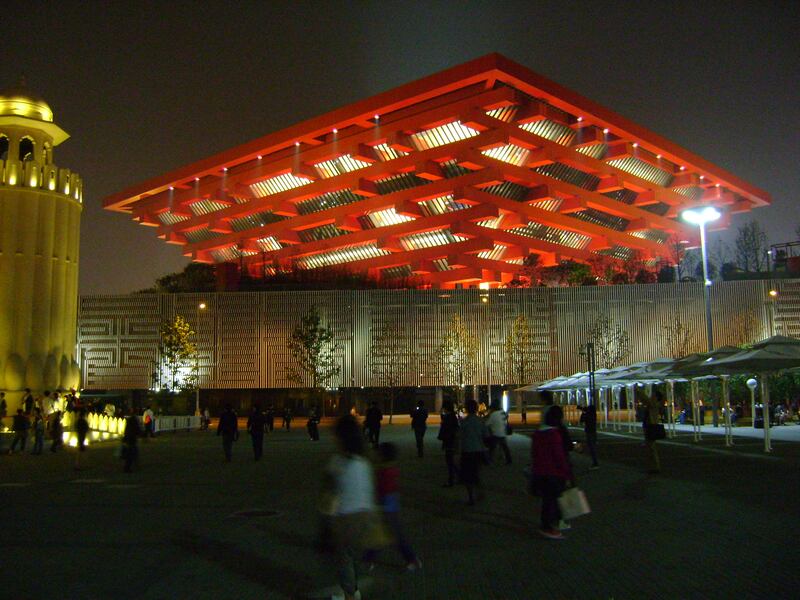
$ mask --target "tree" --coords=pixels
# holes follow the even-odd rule
[[[588,337],[590,342],[594,342],[596,362],[599,367],[609,369],[618,365],[626,359],[631,353],[631,346],[630,337],[627,331],[623,329],[621,325],[612,322],[608,316],[598,316],[590,327]]]
[[[735,259],[738,266],[743,270],[747,272],[760,272],[766,268],[767,264],[767,257],[766,234],[756,220],[750,220],[749,222],[739,227],[735,243]]]
[[[321,317],[316,307],[312,307],[301,319],[299,323],[293,329],[288,341],[288,348],[294,360],[294,364],[286,367],[287,379],[293,383],[304,384],[310,380],[312,390],[324,386],[342,370],[335,357],[336,346],[333,330],[323,325]]]
[[[181,272],[169,274],[157,279],[154,287],[144,292],[167,293],[182,293],[205,292],[212,292],[216,290],[216,271],[213,265],[191,262]]]
[[[190,388],[196,380],[197,373],[181,376],[181,372],[188,368],[195,369],[197,352],[196,344],[191,340],[195,334],[188,322],[178,314],[173,321],[162,324],[159,331],[159,345],[158,350],[167,378],[170,383],[170,389],[174,391],[179,388]]]
[[[468,330],[460,315],[457,313],[452,316],[447,332],[437,350],[437,361],[447,380],[459,386],[459,394],[463,389],[464,385],[471,383],[475,375],[477,364],[478,340],[476,336]]]
[[[403,380],[404,375],[414,368],[417,354],[410,350],[400,325],[396,322],[387,322],[373,335],[370,350],[369,363],[371,373],[379,385],[389,388],[390,400],[389,421],[391,425],[393,417],[396,386]]]
[[[530,330],[529,322],[526,316],[521,314],[516,317],[506,337],[505,344],[505,366],[507,373],[508,381],[520,385],[526,385],[534,378],[537,365],[535,350],[533,346],[534,338]]]
[[[747,346],[755,342],[759,336],[761,331],[762,325],[761,321],[753,311],[742,311],[731,321],[732,337],[732,341],[733,345],[743,347]]]
[[[523,261],[522,268],[507,285],[509,288],[527,288],[537,286],[542,284],[542,273],[543,267],[540,255],[536,254],[529,254]]]
[[[681,320],[677,315],[667,324],[662,326],[661,331],[661,345],[664,355],[676,360],[683,358],[690,353],[693,342],[693,337],[689,325]]]

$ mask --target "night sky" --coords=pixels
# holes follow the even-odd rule
[[[59,124],[73,137],[55,151],[56,164],[78,171],[85,180],[80,273],[80,293],[121,293],[149,287],[158,276],[181,269],[186,263],[179,246],[167,245],[155,237],[155,229],[136,225],[128,216],[101,210],[101,198],[162,173],[360,99],[491,52],[497,51],[662,135],[771,193],[774,205],[734,219],[735,226],[754,216],[765,226],[770,244],[794,240],[800,217],[800,169],[797,162],[800,149],[800,59],[798,2],[525,2],[381,2],[169,2],[25,2],[4,14],[0,27],[0,88],[11,87],[24,72],[32,89],[48,100]]]

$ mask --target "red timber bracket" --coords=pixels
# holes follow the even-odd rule
[[[549,185],[551,190],[561,195],[572,198],[578,198],[585,202],[587,206],[614,216],[620,217],[628,220],[640,218],[648,223],[650,228],[663,230],[670,233],[687,234],[690,230],[688,226],[670,218],[666,218],[606,196],[594,191],[587,190],[561,180],[500,161],[473,151],[469,156],[486,167],[494,167],[504,173],[508,179],[520,184],[530,186],[545,184]]]
[[[399,239],[410,234],[439,230],[449,228],[453,217],[453,212],[437,215],[433,215],[420,219],[379,228],[362,230],[346,235],[309,242],[267,253],[272,257],[278,258],[290,255],[295,257],[312,255],[338,249],[353,244],[375,243],[380,247],[391,252],[404,252]],[[459,218],[468,222],[477,221],[498,216],[498,208],[491,204],[474,206],[458,212]]]
[[[686,198],[673,191],[621,170],[604,162],[609,159],[599,160],[576,151],[580,146],[589,144],[577,143],[572,146],[564,146],[540,136],[522,129],[518,126],[522,122],[507,123],[485,114],[475,117],[475,121],[479,121],[483,127],[504,132],[511,143],[532,150],[526,166],[532,168],[558,162],[602,178],[614,176],[617,180],[607,180],[606,185],[616,182],[620,187],[638,192],[651,190],[659,195],[658,201],[672,205],[681,204]],[[599,137],[590,140],[591,144],[601,142]]]
[[[226,234],[194,244],[192,248],[203,249],[211,249],[223,247],[242,237],[260,237],[275,236],[288,230],[297,231],[329,223],[335,223],[336,218],[342,216],[358,217],[374,211],[395,207],[398,203],[423,201],[442,196],[452,192],[456,186],[479,184],[487,184],[503,180],[496,169],[482,169],[449,179],[439,180],[423,185],[369,198],[353,203],[334,207],[321,211],[307,214],[230,234]],[[356,231],[350,234],[332,239],[342,244],[347,244],[361,236],[362,232]],[[374,239],[387,228],[368,230]],[[400,225],[407,226],[412,233],[417,221],[411,221]],[[427,218],[441,218],[445,224],[451,218],[448,214]],[[198,223],[195,228],[205,227],[205,223]],[[223,211],[219,211],[213,215],[218,215]]]
[[[567,214],[550,211],[495,195],[482,190],[470,187],[466,187],[460,190],[460,195],[456,199],[465,198],[474,202],[491,203],[495,205],[500,209],[510,212],[517,212],[522,215],[529,221],[552,227],[577,233],[591,237],[594,245],[592,249],[604,249],[609,247],[609,243],[617,244],[638,249],[647,254],[663,254],[668,251],[662,244],[634,236],[572,217]],[[574,253],[575,249],[553,244],[546,251],[551,252]],[[516,236],[520,238],[510,243],[520,243],[531,238]]]

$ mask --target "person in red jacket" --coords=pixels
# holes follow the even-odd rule
[[[542,497],[540,534],[550,539],[563,539],[563,535],[557,526],[561,518],[557,500],[565,488],[567,482],[573,479],[571,470],[559,428],[563,417],[563,410],[558,406],[554,405],[545,413],[543,425],[533,434],[531,455],[533,484]]]

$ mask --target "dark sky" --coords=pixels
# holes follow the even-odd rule
[[[77,170],[85,180],[80,273],[80,293],[119,293],[149,287],[158,276],[178,270],[186,263],[179,248],[156,239],[153,229],[136,225],[127,216],[101,210],[100,199],[133,184],[319,114],[495,50],[678,143],[773,194],[774,206],[752,212],[767,230],[770,243],[793,240],[800,221],[800,169],[797,162],[800,149],[800,58],[798,2],[633,2],[398,2],[373,2],[114,2],[26,2],[0,22],[0,87],[12,86],[23,72],[32,88],[50,103],[58,123],[73,136],[55,152],[56,163]],[[735,218],[734,227],[751,216]]]

